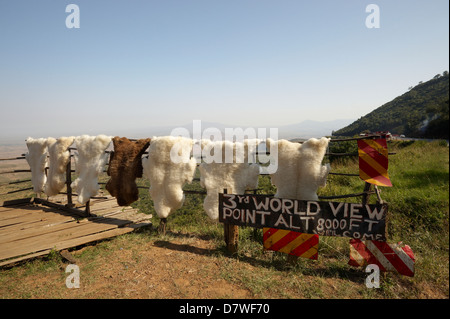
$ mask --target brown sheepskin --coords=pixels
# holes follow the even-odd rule
[[[142,139],[135,141],[131,141],[125,137],[121,138],[117,136],[113,138],[114,152],[111,152],[107,173],[110,178],[106,185],[106,188],[110,194],[116,198],[119,206],[127,206],[138,199],[138,191],[135,179],[142,176],[142,172],[143,170],[141,158],[142,155],[150,145],[150,138]]]

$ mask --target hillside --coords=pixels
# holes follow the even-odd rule
[[[403,134],[408,137],[425,138],[449,138],[449,75],[447,71],[441,75],[437,75],[432,79],[426,82],[419,84],[402,95],[383,105],[349,125],[334,132],[333,135],[340,136],[352,136],[360,133],[366,131],[374,132],[379,131],[388,131],[394,134]]]

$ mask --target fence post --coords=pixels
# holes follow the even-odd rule
[[[66,206],[70,208],[74,207],[74,205],[72,201],[72,193],[71,182],[72,184],[71,175],[71,155],[69,155],[69,160],[66,169],[66,182],[67,198],[67,202]],[[70,153],[70,148],[69,151]]]
[[[372,185],[371,183],[365,182],[364,190],[363,193],[364,193],[362,197],[362,203],[363,205],[367,205],[369,203],[370,193],[369,194]]]
[[[158,230],[160,234],[161,232],[164,236],[166,233],[166,228],[167,222],[167,218],[162,218],[161,217],[159,226]]]
[[[91,215],[90,208],[90,200],[88,200],[85,205],[85,215],[88,217],[92,216]]]

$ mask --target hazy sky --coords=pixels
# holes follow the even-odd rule
[[[386,1],[370,0],[312,1],[290,0],[152,0],[145,1],[61,0],[44,1],[0,0],[0,142],[17,135],[38,137],[115,132],[119,135],[130,129],[169,125],[174,126],[190,123],[195,119],[254,127],[273,127],[310,120],[356,119],[407,91],[408,87],[415,85],[449,69],[449,0],[392,0]],[[80,28],[66,28],[66,6],[72,3],[78,5],[80,12]],[[366,28],[366,6],[372,3],[379,6],[380,28]]]

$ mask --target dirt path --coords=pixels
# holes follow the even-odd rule
[[[365,285],[366,274],[362,271],[345,265],[343,261],[329,256],[323,256],[317,261],[299,260],[295,269],[288,268],[285,258],[265,252],[258,255],[242,252],[239,257],[230,257],[222,249],[217,241],[201,236],[183,233],[172,233],[167,236],[159,236],[145,230],[140,233],[131,233],[83,247],[70,251],[79,268],[80,288],[66,288],[66,280],[69,275],[65,270],[69,262],[61,258],[58,252],[46,259],[36,259],[24,264],[7,269],[0,269],[0,298],[80,298],[95,299],[99,298],[120,299],[268,299],[321,299],[338,298],[342,299],[413,298],[447,298],[445,294],[415,282],[414,278],[405,278],[391,274],[382,277],[382,289],[368,289]]]
[[[213,242],[193,237],[188,237],[171,240],[148,241],[141,239],[137,244],[135,239],[133,235],[114,239],[94,245],[87,246],[71,252],[76,261],[80,271],[80,288],[68,289],[65,285],[66,276],[65,268],[69,263],[63,260],[57,260],[55,268],[44,264],[50,261],[39,260],[33,261],[35,266],[22,265],[8,271],[14,272],[15,281],[0,285],[0,296],[9,298],[123,298],[176,299],[180,298],[197,299],[220,298],[251,298],[252,294],[247,290],[222,278],[222,264],[227,261],[222,257],[214,257]],[[49,267],[44,271],[33,271],[35,267]]]
[[[157,241],[140,246],[140,251],[120,247],[114,253],[95,262],[98,266],[92,272],[91,278],[96,278],[96,280],[87,280],[83,289],[67,291],[68,297],[72,294],[88,296],[97,294],[107,298],[187,298],[191,299],[202,298],[246,298],[251,297],[249,292],[231,284],[220,277],[220,264],[211,256],[212,250],[209,249],[211,245],[207,240],[193,239],[187,243],[179,240],[173,241]],[[80,272],[84,268],[84,264],[80,262]]]

